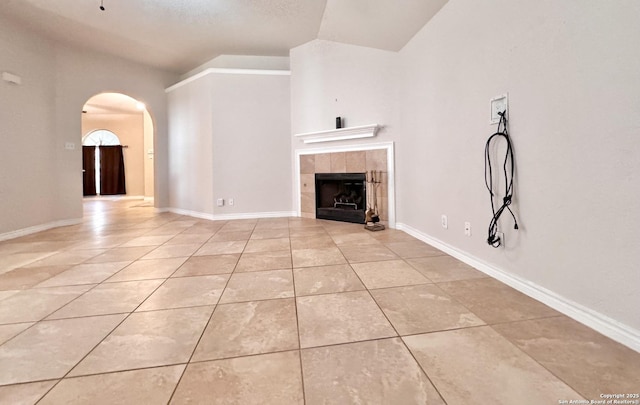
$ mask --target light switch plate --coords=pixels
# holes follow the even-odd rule
[[[65,149],[68,150],[75,150],[75,143],[73,142],[66,142],[65,145]]]
[[[490,124],[498,124],[500,120],[500,115],[497,113],[501,112],[508,111],[508,94],[504,94],[492,98],[490,101],[490,105],[491,109],[490,114]]]

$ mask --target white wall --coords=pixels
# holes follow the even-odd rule
[[[335,129],[335,117],[343,117],[345,126],[349,127],[372,124],[384,125],[375,141],[392,141],[397,129],[395,125],[397,108],[397,53],[358,46],[349,45],[323,40],[315,40],[290,50],[291,72],[291,95],[292,99],[291,112],[292,130],[293,134]],[[294,139],[293,149],[305,148],[301,140]],[[372,142],[371,138],[361,142]]]
[[[205,214],[213,214],[212,116],[211,105],[211,76],[206,76],[178,87],[168,93],[169,131],[169,207]]]
[[[290,154],[289,75],[249,74],[246,70],[235,74],[211,72],[198,78],[171,87],[168,91],[169,108],[170,182],[170,207],[177,211],[211,218],[223,216],[229,217],[263,213],[290,213],[292,209],[291,178],[293,172]],[[225,207],[216,207],[214,201],[219,198],[225,199]],[[229,198],[234,198],[234,207],[227,204]]]
[[[397,220],[400,226],[450,248],[464,258],[505,275],[542,295],[592,325],[606,325],[608,335],[640,348],[640,295],[636,294],[640,279],[640,237],[640,143],[637,138],[640,128],[640,49],[632,38],[640,38],[640,4],[632,1],[609,2],[591,1],[451,0],[398,54],[316,40],[291,50],[292,84],[292,133],[331,129],[336,115],[346,116],[348,126],[371,123],[392,124],[379,138],[396,142]],[[516,232],[508,215],[500,222],[508,243],[506,249],[493,249],[486,244],[486,232],[491,216],[488,194],[484,184],[484,143],[497,126],[489,124],[489,98],[509,92],[511,126],[517,169],[514,208],[522,228]],[[472,237],[464,236],[464,221],[472,222]],[[440,227],[440,214],[448,214],[449,229]],[[295,138],[291,149],[305,148]]]
[[[223,198],[227,201],[234,197],[235,206],[214,207],[214,213],[219,214],[292,212],[293,208],[291,184],[293,171],[290,152],[291,145],[290,134],[290,91],[288,75],[216,74],[212,77],[213,166],[214,192],[214,199]]]
[[[42,224],[57,219],[56,208],[57,192],[55,184],[57,167],[55,132],[55,109],[53,105],[55,94],[55,71],[50,67],[56,63],[52,43],[27,32],[20,27],[0,17],[0,71],[19,75],[22,79],[22,85],[15,85],[0,80],[0,141],[3,145],[0,149],[0,235],[12,231]]]
[[[164,88],[176,79],[175,75],[109,56],[66,47],[29,32],[19,25],[0,16],[0,71],[9,71],[22,77],[23,85],[11,86],[5,82],[0,82],[0,140],[9,147],[1,148],[0,157],[0,235],[29,228],[82,217],[81,111],[84,104],[92,95],[107,91],[120,92],[145,102],[156,124],[156,205],[163,206],[168,205],[166,99]],[[63,149],[66,142],[75,142],[76,150]]]
[[[401,52],[402,80],[401,113],[402,131],[397,143],[398,221],[484,262],[594,311],[640,336],[640,294],[636,293],[640,280],[640,240],[637,233],[640,224],[640,49],[634,38],[640,38],[640,3],[632,1],[603,2],[599,1],[451,0]],[[489,98],[509,92],[511,134],[513,139],[517,166],[515,205],[521,228],[514,232],[511,218],[502,220],[501,227],[506,233],[507,249],[496,250],[486,245],[486,231],[491,215],[483,177],[483,144],[496,127],[488,124]],[[473,237],[463,236],[463,221],[472,221]],[[449,230],[443,229],[439,223],[441,213],[449,216]]]

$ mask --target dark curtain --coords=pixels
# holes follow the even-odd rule
[[[83,146],[82,150],[83,152],[83,196],[96,196],[95,169],[95,146]]]
[[[126,194],[125,183],[125,173],[123,151],[121,144],[116,146],[100,146],[100,194],[103,195],[109,195]]]

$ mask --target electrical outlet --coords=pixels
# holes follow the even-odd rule
[[[491,99],[490,102],[491,111],[490,114],[490,124],[495,124],[499,123],[500,117],[499,112],[506,112],[508,109],[508,94],[502,94],[504,95],[497,96]]]
[[[233,206],[234,204],[234,200],[233,198],[229,198],[228,200],[228,204],[229,206]]]
[[[500,240],[500,247],[505,247],[505,237],[503,232],[498,231],[497,233],[496,231],[496,235]]]
[[[68,150],[75,150],[75,143],[73,142],[65,142],[65,149]]]
[[[224,199],[220,198],[221,199],[217,199],[217,206],[220,207],[224,206]]]
[[[464,227],[464,234],[467,236],[471,236],[471,226],[470,222],[465,222]]]
[[[444,215],[444,213],[441,217],[441,224],[443,228],[447,229],[448,227],[448,220],[447,215]]]

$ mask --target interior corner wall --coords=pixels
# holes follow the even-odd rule
[[[291,189],[293,170],[290,152],[290,76],[279,74],[211,74],[212,107],[214,199],[224,198],[226,204],[222,207],[214,206],[215,215],[229,215],[271,213],[275,215],[289,215],[293,210]],[[234,206],[228,204],[230,198],[234,198]]]
[[[143,112],[133,114],[104,114],[94,113],[82,114],[82,128],[81,133],[83,137],[93,131],[103,129],[111,131],[117,135],[122,145],[126,146],[123,150],[125,171],[126,193],[129,196],[145,196],[145,166],[143,148],[144,150],[144,125]]]
[[[180,210],[209,215],[213,215],[213,188],[212,139],[211,84],[210,76],[205,76],[174,89],[167,93],[169,117],[169,207]]]
[[[290,92],[288,75],[275,74],[219,73],[211,72],[195,80],[186,82],[168,90],[169,111],[170,183],[170,206],[178,212],[207,217],[240,217],[253,214],[278,213],[284,215],[292,212],[291,181],[293,171],[290,154]],[[225,199],[224,207],[216,207],[215,199]],[[235,201],[233,206],[228,204],[231,197]]]
[[[397,101],[398,90],[397,53],[323,40],[315,40],[290,50],[291,78],[291,129],[293,134],[335,129],[335,118],[341,116],[346,127],[374,124],[384,125],[375,139],[351,140],[351,144],[389,141],[393,141],[397,131]],[[291,146],[295,150],[319,145],[304,145],[301,140],[294,138]],[[344,143],[329,142],[321,145],[326,146]]]
[[[401,135],[397,141],[398,221],[498,269],[540,287],[630,331],[640,331],[639,263],[640,195],[640,48],[634,38],[640,38],[640,3],[632,1],[602,2],[598,1],[452,0],[401,50]],[[485,241],[492,210],[484,181],[484,144],[497,127],[489,124],[490,98],[508,92],[510,132],[514,144],[516,165],[514,208],[521,228],[516,232],[508,212],[498,225],[506,234],[506,248],[492,249]],[[464,221],[472,222],[472,237],[464,237]],[[448,214],[448,230],[440,227],[440,214]]]

